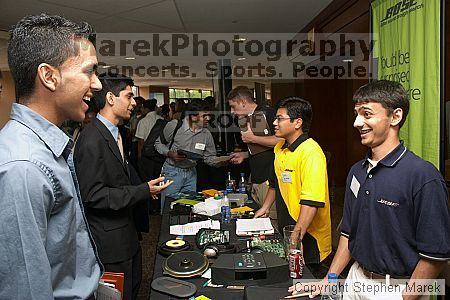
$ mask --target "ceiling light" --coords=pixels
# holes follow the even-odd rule
[[[346,62],[353,62],[353,59],[344,59],[341,61]]]
[[[125,57],[126,60],[135,60],[135,57]]]
[[[242,61],[247,59],[244,57],[240,57],[236,59],[239,61]]]
[[[246,38],[241,38],[243,37],[234,39],[234,41],[238,42],[242,42],[246,41]]]

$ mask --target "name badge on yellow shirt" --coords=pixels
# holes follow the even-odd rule
[[[286,171],[285,171],[281,173],[282,177],[282,182],[285,183],[292,183],[292,178],[290,172]]]
[[[195,145],[195,149],[199,150],[203,150],[201,151],[205,150],[205,144],[201,143],[196,143]]]

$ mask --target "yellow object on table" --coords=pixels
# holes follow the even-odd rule
[[[214,197],[214,195],[219,193],[219,191],[215,189],[210,189],[206,190],[203,190],[202,193],[206,196],[210,197]]]
[[[254,211],[255,210],[247,206],[243,206],[241,207],[234,208],[230,210],[232,214],[233,213],[242,213]]]
[[[190,199],[185,198],[181,198],[172,202],[171,201],[170,208],[172,209],[174,205],[174,204],[178,203],[191,205],[193,206],[201,202],[202,201]]]

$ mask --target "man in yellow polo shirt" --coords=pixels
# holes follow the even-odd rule
[[[289,97],[280,101],[274,123],[276,137],[285,138],[274,147],[275,156],[273,177],[270,181],[270,188],[267,194],[262,207],[256,213],[255,217],[267,216],[271,206],[276,201],[278,217],[278,227],[281,233],[284,226],[294,224],[297,237],[301,239],[303,244],[305,261],[314,276],[320,276],[320,264],[331,252],[331,230],[330,207],[328,192],[328,182],[325,156],[319,144],[308,136],[312,118],[312,109],[309,102],[297,97]]]

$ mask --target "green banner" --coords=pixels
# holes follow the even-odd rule
[[[372,22],[374,43],[374,58],[377,58],[378,68],[378,78],[400,82],[408,92],[410,100],[410,111],[406,122],[400,132],[400,137],[405,141],[405,145],[416,154],[429,161],[439,168],[440,131],[440,30],[440,0],[377,0],[372,2]]]

